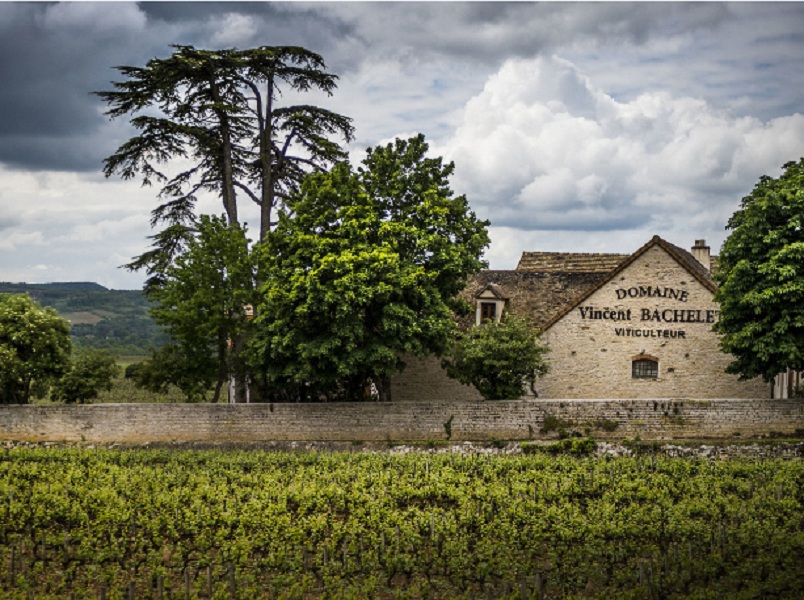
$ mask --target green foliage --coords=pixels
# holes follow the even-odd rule
[[[389,399],[389,377],[403,368],[401,356],[443,352],[454,332],[451,308],[468,275],[481,267],[480,255],[488,242],[485,223],[476,219],[463,196],[455,197],[447,186],[453,165],[443,165],[440,159],[426,159],[427,145],[421,136],[369,151],[357,174],[344,162],[330,172],[311,175],[303,183],[301,193],[289,200],[275,231],[262,246],[260,303],[251,347],[255,372],[263,373],[268,394],[284,398],[357,400],[367,398],[373,382],[381,399]]]
[[[26,293],[43,306],[55,309],[61,317],[70,321],[72,342],[74,347],[103,349],[113,354],[144,356],[149,348],[162,345],[168,341],[168,337],[149,315],[150,302],[141,290],[110,290],[93,283],[12,284],[0,282],[0,293]]]
[[[721,348],[735,357],[727,370],[746,379],[762,376],[768,382],[785,369],[804,370],[804,157],[798,163],[792,162],[786,164],[782,175],[777,180],[764,175],[729,221],[728,228],[732,230],[720,253],[719,268],[715,276],[719,284],[715,299],[720,305],[720,314],[714,330],[722,334]]]
[[[68,367],[71,348],[69,323],[63,319],[52,309],[42,307],[26,295],[0,294],[0,404],[17,403],[29,403],[34,386],[44,390],[50,381],[61,376]]]
[[[84,349],[77,351],[71,362],[69,369],[56,381],[51,391],[51,399],[68,403],[83,403],[96,399],[102,390],[111,390],[114,380],[119,374],[120,369],[117,364],[115,357],[104,351],[91,349]]]
[[[490,457],[478,454],[344,452],[218,451],[168,448],[141,450],[17,447],[0,455],[0,561],[4,566],[0,597],[21,598],[158,597],[156,587],[164,587],[164,597],[241,598],[536,598],[541,583],[546,598],[801,598],[804,594],[802,516],[804,464],[799,460],[669,458],[661,455],[614,458],[545,453]]]
[[[394,238],[393,249],[404,261],[421,267],[433,280],[431,284],[452,309],[457,305],[457,294],[466,287],[467,277],[486,265],[479,259],[490,241],[487,230],[489,221],[479,221],[471,210],[465,195],[455,196],[448,182],[455,169],[454,163],[444,164],[442,158],[427,157],[429,147],[423,134],[405,140],[396,139],[393,143],[368,149],[366,157],[358,169],[359,179],[386,229],[380,238]]]
[[[163,271],[184,248],[187,228],[192,222],[198,193],[211,192],[220,196],[230,226],[238,222],[238,194],[260,206],[260,239],[268,236],[275,202],[295,190],[306,170],[323,168],[346,155],[332,137],[351,139],[353,129],[349,118],[306,104],[278,106],[283,93],[295,94],[314,91],[332,95],[338,77],[327,72],[322,56],[303,48],[290,46],[247,49],[203,50],[177,44],[170,58],[149,60],[145,67],[117,67],[125,79],[114,83],[112,91],[96,92],[108,105],[107,115],[113,118],[129,116],[138,133],[105,160],[105,175],[119,174],[126,180],[140,175],[144,184],[160,183],[162,204],[152,212],[152,225],[164,223],[167,227],[154,236],[154,249],[136,258],[128,267],[146,270],[150,276],[147,286],[160,285]],[[190,168],[169,176],[162,166],[173,159],[190,161]]]
[[[575,421],[570,419],[564,419],[548,413],[544,417],[542,426],[540,429],[540,433],[548,433],[575,426]]]
[[[231,375],[237,374],[241,380],[245,378],[245,364],[238,353],[249,323],[245,311],[246,305],[252,305],[255,273],[245,231],[237,225],[228,226],[223,218],[202,215],[199,220],[196,234],[188,239],[186,250],[165,270],[163,284],[150,290],[149,295],[156,303],[151,312],[155,320],[165,328],[174,342],[166,352],[167,356],[152,353],[146,379],[151,386],[158,387],[158,375],[163,373],[169,382],[177,385],[188,393],[188,397],[195,397],[204,384],[215,382],[217,391]],[[196,364],[197,377],[189,376]],[[174,374],[170,371],[177,365],[181,365]]]
[[[142,362],[136,362],[130,364],[125,367],[124,374],[125,379],[134,379],[136,376],[142,365]]]
[[[563,454],[568,454],[574,456],[589,456],[594,454],[597,446],[596,441],[592,438],[568,438],[548,445],[545,450],[552,455]]]
[[[443,424],[447,440],[450,440],[452,436],[452,424],[454,419],[454,415],[451,415],[447,421]]]
[[[137,387],[156,395],[168,395],[174,387],[180,389],[188,403],[206,400],[208,391],[215,385],[218,375],[218,366],[213,355],[200,349],[196,351],[193,347],[182,348],[174,344],[169,344],[156,349],[152,349],[144,361],[138,364],[133,380]],[[213,402],[218,401],[220,390],[216,389],[215,395],[212,399]]]
[[[609,433],[615,431],[619,426],[619,422],[609,419],[600,417],[588,423],[588,426],[595,429],[599,429],[605,432]],[[676,411],[677,413],[677,406]]]
[[[464,383],[474,385],[485,399],[490,400],[519,398],[525,393],[527,384],[532,388],[536,378],[547,372],[548,368],[545,358],[548,349],[541,345],[532,327],[524,320],[507,313],[501,323],[488,322],[464,332],[454,343],[450,356],[442,361],[448,375]]]

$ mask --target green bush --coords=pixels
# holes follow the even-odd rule
[[[142,362],[138,362],[134,363],[128,365],[125,369],[124,374],[125,379],[136,379],[138,373],[142,367]]]
[[[589,456],[595,453],[597,444],[593,438],[568,438],[552,444],[548,445],[546,449],[548,453],[555,455],[562,454],[568,454],[574,456]]]
[[[73,359],[67,372],[56,382],[51,391],[51,399],[68,403],[83,403],[95,399],[102,390],[111,390],[114,379],[119,375],[119,369],[115,357],[102,350],[88,349],[80,349]]]
[[[532,388],[536,378],[546,373],[548,368],[544,355],[548,352],[547,347],[540,344],[537,336],[531,325],[523,319],[509,315],[500,323],[488,322],[478,327],[473,327],[453,343],[450,355],[441,362],[448,375],[464,383],[473,385],[486,400],[515,399],[525,394],[527,384]]]

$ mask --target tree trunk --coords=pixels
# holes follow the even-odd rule
[[[247,373],[244,363],[242,359],[242,354],[246,344],[246,337],[242,334],[237,336],[232,340],[231,357],[232,370],[234,381],[234,403],[246,403],[249,399],[248,393],[249,387]]]
[[[260,233],[260,241],[265,240],[270,233],[272,210],[274,203],[274,161],[272,144],[273,130],[273,104],[274,82],[272,76],[268,78],[265,99],[265,113],[259,133],[260,141],[260,158],[262,175]]]
[[[225,331],[219,329],[217,333],[217,350],[218,372],[215,390],[212,403],[217,403],[220,399],[221,390],[228,380],[228,365],[229,359],[228,336]]]
[[[225,378],[219,376],[217,380],[213,398],[210,403],[218,403],[220,398],[221,389],[225,381]]]
[[[378,390],[379,398],[379,402],[391,402],[391,381],[390,377],[386,376],[379,376],[375,381]]]
[[[227,215],[228,223],[230,226],[239,222],[234,183],[232,153],[231,132],[228,115],[224,111],[218,110],[214,110],[220,122],[220,130],[222,145],[222,184],[221,191],[223,204]],[[214,79],[210,79],[210,87],[213,98],[216,103],[221,104],[220,92]]]

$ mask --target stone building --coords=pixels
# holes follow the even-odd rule
[[[772,388],[761,380],[743,381],[723,371],[731,359],[719,350],[718,336],[711,330],[719,311],[714,299],[715,285],[710,275],[717,262],[702,239],[689,252],[656,236],[631,255],[608,254],[524,252],[515,271],[483,271],[476,275],[464,292],[464,298],[476,307],[464,325],[469,327],[486,319],[499,320],[505,310],[524,316],[542,331],[542,338],[550,348],[550,372],[535,384],[540,398],[770,398]],[[435,358],[423,360],[409,359],[407,369],[393,381],[392,396],[396,401],[431,399],[479,399],[477,391],[448,378]]]

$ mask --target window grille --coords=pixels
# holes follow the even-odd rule
[[[651,359],[640,359],[632,361],[632,378],[643,379],[654,379],[658,378],[658,362]]]

